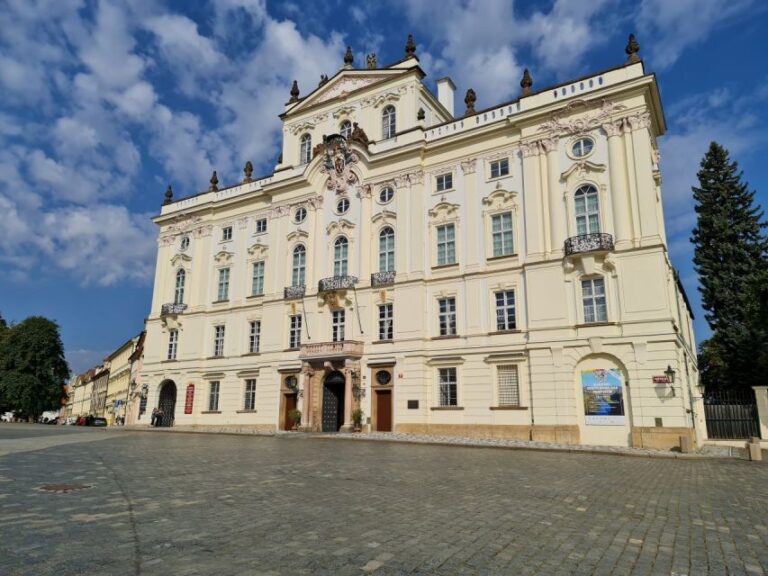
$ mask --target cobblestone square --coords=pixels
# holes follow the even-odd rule
[[[711,575],[764,574],[768,567],[768,465],[725,459],[684,460],[334,440],[302,436],[264,437],[95,430],[25,425],[1,425],[0,430],[0,575],[318,575],[622,574]],[[82,484],[90,487],[61,493],[39,489],[50,484]]]

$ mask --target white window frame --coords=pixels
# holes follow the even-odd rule
[[[338,236],[334,242],[334,276],[345,276],[348,274],[349,256],[349,240],[344,236]]]
[[[521,400],[520,371],[517,364],[504,364],[496,366],[496,376],[497,406],[502,407],[517,407],[521,406]],[[514,377],[511,376],[514,372]]]
[[[253,320],[249,322],[249,353],[253,354],[260,352],[260,342],[261,324],[261,320]]]
[[[516,294],[514,289],[508,290],[499,290],[494,292],[494,303],[496,314],[496,332],[517,330],[516,305]],[[499,301],[499,296],[502,296],[502,302]]]
[[[260,218],[256,220],[255,229],[255,234],[263,234],[267,232],[268,228],[268,222],[267,218]]]
[[[440,224],[435,227],[436,239],[436,244],[437,266],[444,266],[456,264],[456,225],[452,221],[444,224]],[[441,239],[441,232],[444,232],[444,238]],[[451,237],[449,238],[448,231],[451,230]]]
[[[493,257],[500,257],[513,255],[515,253],[514,232],[514,215],[512,211],[508,211],[495,213],[490,215],[491,225],[491,248]],[[497,253],[497,247],[496,238],[500,238],[500,249]],[[504,218],[508,218],[508,228],[504,228]],[[496,222],[499,221],[499,230],[496,229]]]
[[[436,192],[441,192],[445,191],[452,190],[454,185],[453,182],[453,175],[452,170],[435,176],[436,186]]]
[[[386,303],[378,305],[378,315],[379,341],[392,341],[394,336],[393,315],[393,303]]]
[[[218,270],[219,274],[218,283],[217,301],[219,302],[228,301],[229,297],[230,277],[231,268],[225,267]]]
[[[388,225],[381,228],[379,235],[379,272],[388,272],[395,271],[395,242],[396,240],[394,228]]]
[[[176,360],[177,356],[178,346],[178,329],[169,329],[168,349],[167,360]]]
[[[215,412],[219,411],[220,384],[219,380],[209,381],[208,408],[208,412]]]
[[[174,304],[184,304],[184,297],[186,278],[186,272],[184,268],[178,268],[176,275],[176,279],[174,295]]]
[[[345,120],[340,123],[339,129],[339,134],[346,139],[349,139],[352,133],[353,129],[352,122],[349,120]]]
[[[345,325],[346,315],[344,309],[332,310],[332,342],[343,342],[345,339]]]
[[[290,315],[289,326],[289,349],[299,349],[301,345],[302,318],[301,314]]]
[[[252,263],[251,290],[251,296],[262,296],[264,293],[264,282],[265,260],[259,260]]]
[[[456,298],[452,296],[438,298],[437,302],[438,310],[438,331],[440,336],[453,336],[457,335],[457,319]]]
[[[387,105],[382,111],[382,139],[385,140],[395,137],[396,133],[396,108],[392,105]]]
[[[294,248],[292,252],[291,286],[295,287],[305,285],[306,279],[306,260],[307,262],[306,247],[302,244],[297,244]]]
[[[214,349],[213,356],[218,358],[224,356],[225,330],[225,325],[214,325]]]
[[[256,396],[257,382],[255,378],[248,378],[250,379],[245,379],[243,409],[247,411],[255,411],[255,404]]]
[[[582,312],[584,324],[598,324],[608,322],[608,299],[605,278],[602,276],[593,276],[586,278],[582,278],[580,283],[581,289]],[[602,294],[598,295],[596,290],[597,286],[602,286]],[[584,289],[588,286],[589,290]]]
[[[301,136],[300,141],[300,164],[307,164],[311,161],[312,157],[312,136],[308,133],[306,133]]]
[[[580,186],[573,195],[575,224],[576,224],[576,236],[601,233],[602,228],[600,220],[600,195],[598,186],[588,183]],[[595,197],[596,205],[593,209],[589,207],[589,198]],[[579,207],[579,203],[582,198],[583,209],[580,213]],[[583,228],[581,231],[579,222],[583,222]]]
[[[590,156],[594,151],[596,144],[594,138],[583,136],[585,137],[580,137],[571,142],[567,149],[570,157],[578,160],[582,160]],[[584,142],[586,141],[590,142],[589,150],[584,151]]]
[[[509,157],[505,157],[494,160],[490,162],[490,178],[493,179],[509,176],[510,172]],[[496,174],[493,174],[495,170]]]
[[[231,241],[233,237],[233,230],[232,226],[226,226],[222,228],[222,242],[224,242]]]
[[[455,367],[441,367],[437,369],[438,373],[437,382],[438,382],[437,393],[438,406],[443,407],[458,407],[458,369]]]

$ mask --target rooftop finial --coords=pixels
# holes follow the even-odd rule
[[[405,52],[406,58],[410,58],[415,57],[416,45],[412,34],[409,34],[407,40],[405,47]]]
[[[298,85],[297,80],[293,80],[293,82],[290,93],[291,99],[290,97],[289,103],[293,103],[298,102],[300,93]]]
[[[164,195],[165,197],[163,204],[163,205],[167,205],[172,203],[173,201],[173,193],[171,185],[169,184],[166,190]]]
[[[531,86],[533,86],[533,82],[532,78],[528,69],[526,68],[524,71],[523,76],[521,80],[520,85],[522,89],[522,96],[527,96],[532,94]]]
[[[320,77],[320,81],[318,85],[318,87],[320,87],[327,83],[329,79],[327,75],[325,74],[321,74]]]
[[[244,175],[245,173],[244,183],[247,183],[252,182],[253,165],[252,165],[251,161],[247,161],[244,168]]]
[[[640,49],[640,46],[636,39],[634,34],[629,34],[628,42],[625,51],[629,57],[626,63],[636,63],[641,61],[638,53]]]
[[[345,68],[352,68],[354,60],[354,57],[352,51],[351,46],[347,46],[347,48],[346,52],[344,56],[344,60]]]
[[[366,61],[367,65],[367,69],[376,69],[378,66],[376,53],[372,53],[368,55]]]
[[[210,184],[209,191],[214,192],[218,190],[218,179],[216,170],[214,170],[212,176],[210,180]]]
[[[467,90],[466,95],[464,100],[466,107],[465,116],[475,114],[475,110],[474,106],[476,101],[476,92],[471,88]]]

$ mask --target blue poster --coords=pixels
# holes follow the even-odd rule
[[[598,425],[619,426],[625,424],[625,416],[623,402],[623,383],[621,373],[615,369],[598,369],[587,371],[582,371],[581,376],[585,415],[585,424],[590,425]]]

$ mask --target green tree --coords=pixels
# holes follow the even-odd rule
[[[768,269],[768,241],[764,234],[763,213],[754,201],[754,194],[743,180],[737,163],[729,158],[728,150],[713,141],[700,164],[699,187],[693,187],[697,220],[691,239],[695,246],[694,263],[700,279],[700,290],[706,319],[712,331],[712,338],[702,343],[700,354],[702,383],[707,387],[743,387],[760,383],[761,375],[755,360],[759,353],[759,327],[755,321],[755,288]]]
[[[0,390],[4,404],[26,415],[37,417],[45,410],[59,409],[64,392],[64,387],[69,375],[69,369],[64,356],[64,352],[57,324],[43,317],[31,317],[6,330],[0,342]]]

